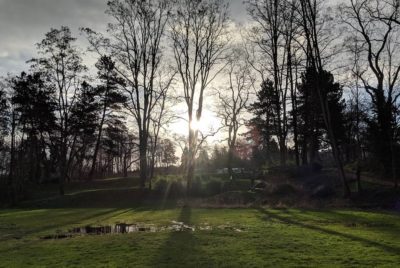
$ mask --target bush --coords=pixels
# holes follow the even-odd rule
[[[193,178],[191,189],[189,195],[193,197],[207,197],[216,195],[220,194],[224,192],[233,191],[248,190],[250,187],[250,180],[234,180],[224,179],[223,176],[214,175],[212,176],[204,176],[197,175]],[[186,180],[181,176],[163,176],[155,179],[154,185],[153,189],[158,195],[163,196],[168,193],[167,197],[179,197],[184,195],[186,190]]]
[[[336,193],[334,188],[330,186],[326,185],[320,185],[314,189],[312,193],[312,197],[317,198],[328,198],[334,196]]]
[[[208,196],[216,195],[221,193],[222,187],[222,183],[220,180],[216,180],[214,179],[205,183],[205,186],[204,193]]]
[[[294,167],[292,170],[292,176],[290,177],[297,178],[301,178],[321,173],[323,166],[320,164],[315,162],[307,165],[303,165],[298,167]]]
[[[228,191],[230,192],[225,192],[215,196],[210,199],[212,201],[218,204],[229,205],[243,205],[255,202],[257,198],[257,194],[251,192],[241,191]]]
[[[153,186],[154,191],[160,194],[161,194],[165,193],[167,188],[168,182],[166,179],[158,179],[154,184],[154,188]]]
[[[167,187],[168,192],[167,196],[169,197],[173,197],[174,198],[183,196],[185,193],[185,188],[182,182],[183,181],[174,181],[170,183],[170,185],[169,190]]]
[[[179,177],[175,177],[171,178],[172,177],[167,177],[165,178],[157,179],[157,180],[154,185],[154,189],[157,194],[170,198],[174,198],[183,196],[185,192],[185,188],[183,184],[183,182]]]
[[[202,181],[200,176],[196,176],[194,179],[193,183],[192,181],[192,186],[190,192],[191,196],[201,196],[202,194]]]
[[[281,184],[277,185],[272,189],[271,194],[278,196],[289,196],[293,195],[297,193],[297,189],[293,186],[291,184],[287,184],[287,183],[285,184]]]

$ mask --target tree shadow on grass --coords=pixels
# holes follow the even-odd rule
[[[40,234],[47,232],[49,232],[55,229],[60,230],[66,231],[65,227],[66,228],[79,223],[93,219],[98,219],[99,217],[103,217],[107,215],[111,216],[120,215],[113,213],[120,212],[120,209],[106,209],[108,210],[96,211],[92,211],[95,213],[85,213],[73,211],[69,214],[79,213],[79,216],[75,216],[69,220],[64,220],[60,222],[52,220],[49,220],[47,224],[41,226],[30,228],[24,230],[18,231],[11,236],[10,240],[16,239],[20,241],[25,246],[30,246],[41,243]],[[16,246],[9,248],[5,248],[4,250],[0,250],[0,254],[13,251],[19,249],[21,245],[17,244]],[[28,236],[32,236],[36,234],[38,236],[33,239],[27,239]],[[124,211],[120,213],[127,213]],[[62,215],[58,216],[62,218]]]
[[[183,231],[172,231],[167,238],[165,242],[156,255],[152,266],[157,267],[201,267],[199,260],[201,253],[198,247],[199,242],[194,234],[194,232],[189,230],[185,230]],[[187,225],[191,226],[193,223],[191,218],[192,214],[191,208],[185,205],[181,210],[177,221],[182,222]]]
[[[283,223],[289,224],[315,231],[326,234],[335,236],[364,244],[364,245],[373,247],[378,248],[387,252],[395,254],[400,254],[400,248],[393,246],[384,244],[374,241],[353,235],[339,232],[337,231],[331,230],[310,224],[301,222],[290,218],[290,213],[288,217],[284,216],[277,215],[276,213],[272,213],[267,210],[263,208],[259,208],[260,212],[272,219],[275,219]]]
[[[81,208],[112,209],[116,208],[123,209],[139,209],[146,206],[146,209],[157,210],[176,207],[177,200],[172,198],[163,199],[165,198],[154,190],[142,189],[138,186],[138,180],[133,179],[115,178],[117,179],[100,180],[88,182],[75,182],[67,185],[66,194],[61,196],[56,192],[45,189],[54,187],[54,185],[43,185],[41,189],[31,189],[32,193],[27,200],[22,201],[16,205],[8,208],[11,209],[36,209]]]
[[[390,211],[381,211],[349,210],[338,210],[334,209],[326,210],[322,210],[298,209],[294,214],[292,210],[285,209],[280,211],[292,217],[297,217],[299,222],[306,221],[310,221],[325,224],[337,224],[345,226],[349,228],[363,227],[375,232],[384,233],[393,236],[400,236],[399,222],[400,218],[398,214]],[[366,213],[361,215],[358,212]],[[372,213],[372,217],[367,213]]]
[[[84,190],[64,195],[65,196],[57,196],[36,200],[30,200],[22,203],[15,207],[18,209],[48,209],[69,208],[73,209],[78,208],[83,208],[87,209],[89,208],[104,209],[108,208],[129,209],[139,209],[144,206],[147,209],[151,208],[153,210],[161,210],[176,207],[177,200],[173,199],[163,200],[163,198],[147,190],[136,188],[112,188],[108,189],[96,189]]]

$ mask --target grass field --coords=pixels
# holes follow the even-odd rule
[[[363,211],[346,209],[320,210],[244,208],[232,209],[209,209],[180,206],[170,202],[143,200],[138,193],[132,180],[122,179],[112,180],[81,185],[71,185],[65,197],[43,198],[52,192],[45,188],[38,196],[39,201],[22,204],[20,208],[0,210],[0,267],[283,267],[344,267],[364,266],[400,267],[400,215],[381,211]],[[174,220],[196,227],[195,231],[178,231],[141,232],[126,234],[87,235],[70,238],[45,240],[40,237],[66,231],[73,227],[89,225],[101,225],[114,224],[118,222],[152,224],[159,226],[167,226]],[[200,230],[198,227],[204,225],[212,226],[212,230]],[[221,226],[229,226],[234,228],[221,228]]]

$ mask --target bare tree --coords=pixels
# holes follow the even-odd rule
[[[171,74],[168,73],[166,77],[162,77],[160,74],[160,79],[157,84],[157,90],[160,92],[158,93],[160,97],[153,110],[152,117],[152,121],[150,127],[150,145],[151,143],[150,157],[149,187],[151,190],[152,184],[152,179],[154,178],[154,174],[156,163],[156,159],[159,142],[161,131],[166,129],[170,123],[172,123],[175,117],[171,112],[172,111],[172,107],[175,103],[174,99],[168,97],[170,96],[169,92],[172,86],[176,73],[174,72]]]
[[[59,135],[57,138],[58,149],[59,177],[59,186],[60,194],[64,195],[64,183],[68,176],[68,172],[71,156],[70,154],[74,151],[75,144],[71,131],[71,119],[72,109],[77,100],[82,74],[87,69],[82,63],[81,53],[73,44],[77,38],[71,37],[71,30],[67,27],[61,27],[61,29],[52,29],[41,42],[37,44],[39,54],[43,57],[31,60],[32,68],[44,73],[52,87],[56,88],[57,116]]]
[[[394,144],[396,124],[396,113],[398,102],[400,95],[397,85],[399,81],[400,67],[399,48],[398,44],[400,36],[400,20],[399,22],[400,10],[399,1],[393,0],[382,1],[374,0],[351,0],[349,4],[340,6],[343,22],[356,34],[356,38],[359,45],[355,55],[359,63],[359,67],[355,73],[356,77],[361,81],[361,85],[365,90],[371,99],[375,116],[376,117],[372,127],[375,131],[374,140],[375,146],[375,150],[384,169],[386,176],[392,176],[394,181],[395,186],[397,186]]]
[[[204,95],[206,89],[223,68],[220,64],[225,57],[226,43],[226,32],[228,21],[227,6],[223,0],[182,0],[178,1],[173,20],[171,20],[171,36],[174,56],[183,87],[183,95],[188,111],[189,126],[188,141],[188,155],[187,182],[187,190],[191,188],[195,165],[195,156],[199,145],[198,140],[200,133],[198,129],[194,129],[193,124],[201,119],[203,111]]]
[[[163,94],[157,90],[155,84],[163,57],[162,48],[162,41],[164,37],[166,26],[170,17],[172,5],[168,0],[150,0],[146,1],[134,0],[113,0],[108,3],[108,8],[107,13],[114,19],[114,23],[109,24],[108,31],[109,37],[105,37],[97,34],[89,29],[85,29],[93,49],[102,55],[106,54],[110,56],[115,63],[115,69],[126,81],[125,93],[126,93],[128,100],[126,107],[135,120],[139,138],[140,169],[141,187],[145,187],[148,174],[148,165],[147,160],[149,139],[150,125],[152,121],[152,113],[158,102],[163,98]]]
[[[289,92],[290,96],[291,108],[290,115],[291,113],[291,126],[293,134],[293,138],[295,157],[296,165],[300,166],[300,157],[299,134],[298,111],[297,88],[299,77],[299,73],[302,59],[305,55],[302,51],[302,44],[300,40],[303,33],[300,25],[296,22],[297,18],[296,7],[298,0],[286,0],[285,3],[286,7],[283,14],[285,27],[283,27],[284,45],[286,52],[286,65],[285,86]]]
[[[350,105],[351,113],[353,117],[354,125],[353,127],[355,143],[356,172],[357,188],[358,193],[361,193],[362,189],[361,180],[361,170],[362,152],[361,129],[361,117],[363,112],[362,109],[360,86],[360,82],[359,75],[361,69],[360,62],[360,44],[357,38],[351,38],[347,40],[348,44],[349,50],[353,55],[353,63],[351,67],[351,72],[352,74],[351,79],[356,81],[351,81],[350,86],[350,91],[351,93],[349,103],[350,101]]]
[[[227,130],[228,136],[227,140],[228,144],[228,171],[230,176],[233,177],[233,168],[232,163],[238,137],[240,127],[244,126],[244,113],[249,100],[250,92],[255,80],[251,73],[251,66],[245,57],[246,53],[240,47],[236,47],[228,61],[226,73],[228,78],[228,86],[225,88],[217,92],[219,100],[219,104],[217,106],[217,114],[222,120],[222,124]]]
[[[299,27],[295,24],[295,1],[263,0],[247,0],[248,12],[256,23],[256,26],[250,31],[249,35],[255,47],[250,51],[252,56],[251,65],[259,74],[263,82],[268,80],[272,81],[274,100],[276,109],[274,119],[274,132],[278,141],[280,152],[280,161],[281,165],[285,165],[287,156],[287,145],[289,126],[289,97],[293,103],[291,108],[294,113],[293,118],[296,119],[296,99],[295,88],[296,84],[294,72],[297,63],[296,56],[299,46],[295,47],[297,31]],[[294,139],[296,155],[298,159],[297,127],[297,122],[294,120]]]

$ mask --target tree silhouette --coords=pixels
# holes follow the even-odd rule
[[[112,55],[112,59],[115,64],[115,69],[118,74],[125,79],[126,86],[124,88],[127,99],[127,103],[126,107],[130,114],[135,120],[138,133],[139,143],[141,187],[145,187],[148,175],[148,147],[150,135],[150,127],[154,110],[162,94],[156,89],[156,79],[160,77],[163,56],[162,45],[165,36],[166,26],[171,14],[171,2],[164,0],[159,1],[153,0],[148,1],[132,0],[114,0],[108,2],[107,14],[115,21],[108,25],[110,37],[105,37],[98,34],[89,29],[83,29],[87,34],[93,50],[102,55]]]
[[[225,58],[227,39],[226,31],[228,19],[227,6],[222,0],[203,0],[197,1],[185,0],[181,0],[177,2],[177,7],[170,25],[173,51],[177,69],[180,76],[183,89],[182,96],[187,107],[189,128],[188,131],[188,152],[186,178],[187,176],[187,190],[189,193],[194,175],[195,165],[195,159],[199,145],[199,140],[200,130],[193,127],[194,123],[200,121],[203,113],[204,95],[206,90],[218,74],[222,71],[222,67],[219,65]]]
[[[46,80],[55,90],[57,129],[58,134],[56,143],[58,148],[57,152],[58,156],[59,186],[60,194],[64,195],[64,183],[68,176],[68,171],[70,162],[70,155],[74,150],[75,145],[70,123],[71,111],[76,101],[81,81],[82,74],[86,71],[86,67],[82,63],[81,53],[74,45],[76,38],[72,37],[70,29],[64,26],[59,29],[51,29],[45,36],[41,42],[37,44],[38,52],[41,57],[37,58],[31,60],[33,70],[42,72]]]
[[[126,102],[126,96],[122,94],[120,86],[125,86],[125,81],[118,74],[115,69],[115,65],[111,58],[106,56],[102,56],[97,63],[96,66],[98,70],[98,77],[101,83],[96,89],[96,102],[98,103],[99,113],[99,117],[97,129],[97,136],[94,149],[91,166],[89,174],[89,179],[91,180],[95,171],[98,153],[100,148],[103,131],[105,123],[111,118],[118,116],[116,113],[118,113]]]

